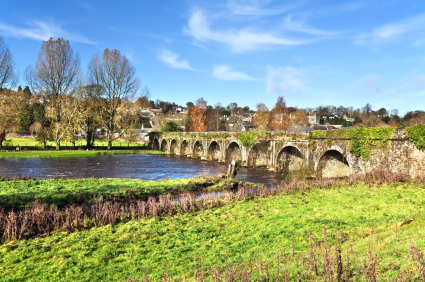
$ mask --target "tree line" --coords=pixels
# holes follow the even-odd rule
[[[37,139],[45,145],[48,140],[54,141],[58,150],[62,141],[75,142],[75,132],[84,130],[88,148],[92,146],[97,131],[101,130],[107,136],[109,150],[113,141],[123,134],[128,141],[136,140],[138,136],[133,129],[150,122],[149,118],[143,117],[137,108],[159,109],[162,113],[152,118],[155,130],[170,131],[225,131],[230,129],[229,124],[233,124],[233,130],[239,130],[246,119],[256,131],[277,130],[288,130],[290,126],[301,127],[309,124],[309,115],[317,114],[322,118],[321,122],[335,125],[365,127],[390,126],[397,127],[425,124],[425,111],[411,111],[400,117],[397,109],[389,110],[382,108],[375,111],[368,102],[363,108],[324,106],[309,108],[288,107],[283,96],[278,97],[275,105],[271,110],[263,103],[257,104],[254,111],[247,106],[243,107],[234,102],[225,107],[219,103],[213,106],[208,104],[202,97],[194,103],[190,102],[186,103],[186,112],[177,118],[173,110],[180,105],[173,102],[157,100],[150,100],[151,94],[148,87],[141,88],[140,80],[136,75],[136,69],[120,51],[106,48],[101,54],[94,54],[89,63],[87,69],[83,73],[78,52],[74,53],[68,41],[62,38],[43,41],[38,55],[33,65],[29,65],[22,75],[27,84],[24,89],[20,86],[15,90],[20,77],[15,65],[12,53],[2,37],[0,36],[0,147],[5,138],[7,130],[20,133],[36,133]]]
[[[136,70],[126,57],[117,50],[105,49],[102,54],[94,54],[85,73],[83,73],[78,53],[74,54],[68,40],[61,38],[43,41],[35,64],[27,67],[23,76],[29,85],[23,91],[20,86],[17,91],[10,90],[16,86],[18,74],[10,50],[0,36],[0,106],[2,110],[0,114],[0,146],[4,139],[6,129],[10,129],[20,132],[36,131],[38,139],[45,144],[47,140],[55,141],[56,149],[60,149],[60,143],[65,140],[75,142],[74,135],[76,131],[83,130],[87,133],[88,146],[92,143],[95,130],[101,128],[105,130],[108,141],[108,149],[112,148],[112,141],[119,137],[119,133],[130,130],[137,122],[137,116],[131,110],[133,98],[140,90],[140,80],[136,75]]]

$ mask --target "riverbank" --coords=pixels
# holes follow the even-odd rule
[[[186,192],[196,193],[200,193],[220,191],[236,188],[240,186],[249,187],[254,187],[255,184],[248,183],[234,179],[228,179],[221,175],[216,177],[201,177],[174,179],[166,179],[158,181],[150,180],[146,180],[110,178],[82,178],[78,179],[18,180],[13,179],[6,181],[0,181],[0,206],[6,213],[13,209],[15,212],[26,208],[30,208],[34,203],[53,205],[60,209],[64,208],[71,205],[90,205],[97,201],[106,202],[124,203],[136,201],[147,201],[149,197],[157,197],[161,195],[169,194],[174,197]]]
[[[230,275],[231,267],[234,271],[246,269],[252,279],[261,281],[267,276],[272,281],[276,280],[277,260],[280,264],[280,279],[286,275],[289,281],[304,280],[327,280],[331,274],[336,282],[338,276],[352,280],[363,281],[373,277],[378,281],[406,278],[402,281],[411,281],[420,278],[419,265],[408,253],[412,241],[420,251],[424,248],[425,220],[423,200],[425,196],[425,184],[400,177],[390,182],[378,176],[368,179],[336,181],[290,184],[278,194],[268,196],[264,194],[245,201],[234,199],[223,200],[224,207],[208,208],[195,212],[176,211],[172,216],[162,214],[152,217],[144,217],[126,222],[71,233],[63,232],[50,233],[40,238],[9,242],[0,246],[0,272],[5,281],[37,281],[50,279],[63,281],[90,280],[117,281],[137,276],[143,282],[145,270],[150,281],[161,281],[166,274],[178,281],[183,280],[183,273],[189,279],[197,273]]]
[[[106,155],[129,154],[164,154],[164,151],[154,150],[76,150],[44,151],[38,150],[36,151],[0,151],[0,158],[69,158],[82,157],[97,156]]]
[[[41,147],[44,145],[38,141],[34,138],[6,138],[3,144],[4,146],[17,147],[21,146],[30,147]],[[123,141],[117,140],[112,141],[112,146],[120,146],[118,147],[129,146],[131,147],[136,146],[147,146],[146,144],[134,143],[128,143]],[[93,146],[108,146],[108,139],[98,139],[94,141]],[[75,141],[75,146],[78,147],[82,146],[86,146],[87,142],[85,139],[80,139]],[[72,142],[66,141],[60,142],[61,146],[73,146]],[[56,146],[56,143],[53,141],[47,141],[46,144],[48,146]]]

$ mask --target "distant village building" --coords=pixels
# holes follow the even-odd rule
[[[320,115],[316,113],[312,113],[308,115],[309,124],[320,124]]]

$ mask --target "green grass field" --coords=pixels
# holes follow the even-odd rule
[[[67,234],[61,232],[41,238],[6,243],[0,246],[0,281],[119,281],[134,276],[143,277],[142,271],[145,266],[150,279],[161,282],[165,265],[169,274],[181,281],[184,273],[189,277],[193,276],[195,267],[193,258],[201,256],[205,270],[210,266],[224,265],[226,260],[231,264],[241,264],[260,254],[272,263],[280,250],[290,257],[308,253],[310,242],[306,235],[311,234],[323,244],[323,227],[327,228],[328,244],[332,245],[338,233],[344,238],[342,244],[343,254],[351,244],[361,258],[368,253],[368,246],[371,240],[371,226],[374,226],[375,247],[377,252],[377,274],[380,281],[384,274],[391,280],[395,280],[400,271],[415,271],[418,278],[419,272],[415,268],[416,264],[409,258],[408,248],[412,239],[421,250],[425,248],[425,215],[425,186],[411,183],[395,183],[378,187],[360,184],[355,186],[322,190],[315,189],[290,195],[279,194],[275,196],[259,197],[246,202],[230,204],[223,207],[175,216],[144,219]],[[297,264],[293,261],[288,266],[289,281],[297,281]],[[396,223],[398,228],[396,237]]]
[[[3,143],[4,146],[16,147],[23,146],[27,146],[42,147],[43,145],[42,143],[37,141],[36,139],[28,138],[6,138],[6,139]],[[146,146],[145,144],[133,143],[129,143],[121,141],[116,140],[112,142],[112,146]],[[95,146],[107,146],[108,144],[107,140],[103,139],[101,140],[95,140],[94,145]],[[86,140],[77,140],[76,142],[76,146],[86,146]],[[62,143],[61,141],[61,146],[72,146],[74,145],[70,142],[63,141]],[[47,144],[49,146],[56,146],[55,142],[51,141],[48,141]]]
[[[127,202],[131,200],[147,200],[148,197],[170,193],[174,196],[184,192],[198,192],[217,191],[225,189],[229,189],[241,185],[247,186],[243,182],[232,179],[225,179],[221,177],[195,177],[197,178],[167,179],[160,181],[129,179],[93,178],[71,179],[58,179],[27,181],[23,180],[0,181],[0,206],[6,211],[13,209],[16,211],[24,208],[30,206],[33,202],[38,200],[44,203],[53,204],[61,208],[68,205],[77,204],[81,205],[86,204],[91,204],[96,200],[107,201],[113,199],[120,202]]]
[[[0,158],[66,158],[79,157],[98,156],[105,155],[128,154],[164,154],[164,152],[156,150],[77,150],[45,151],[7,151],[9,152],[4,151],[0,151]]]

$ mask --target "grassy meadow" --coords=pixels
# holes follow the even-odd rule
[[[129,154],[164,154],[164,151],[154,150],[65,150],[55,151],[51,150],[47,151],[27,151],[0,151],[0,158],[61,158],[84,157],[97,156],[106,155]]]
[[[377,281],[386,280],[394,281],[401,276],[412,278],[403,281],[419,279],[421,266],[408,254],[412,241],[420,251],[425,248],[425,214],[425,185],[408,181],[380,184],[360,183],[344,184],[333,187],[328,185],[326,189],[307,189],[293,193],[278,193],[274,195],[260,195],[245,201],[223,199],[223,206],[192,212],[179,212],[171,216],[160,215],[74,232],[55,232],[33,239],[7,241],[0,245],[0,281],[118,281],[137,276],[143,282],[145,274],[150,281],[171,281],[167,276],[181,282],[185,276],[190,282],[196,273],[222,273],[245,265],[251,268],[248,281],[276,281],[277,261],[279,261],[282,282],[285,275],[288,281],[330,280],[325,275],[331,271],[329,267],[315,279],[307,275],[314,275],[314,267],[309,271],[309,261],[319,261],[319,270],[341,250],[343,259],[348,254],[351,258],[351,263],[338,264],[338,272],[348,273],[349,281],[363,281],[375,276]],[[2,188],[2,194],[19,193],[25,184]],[[65,180],[65,184],[51,181],[52,186],[73,186]],[[80,180],[78,189],[91,183]],[[102,186],[106,180],[99,180],[98,186]],[[333,269],[335,282],[337,269]]]

